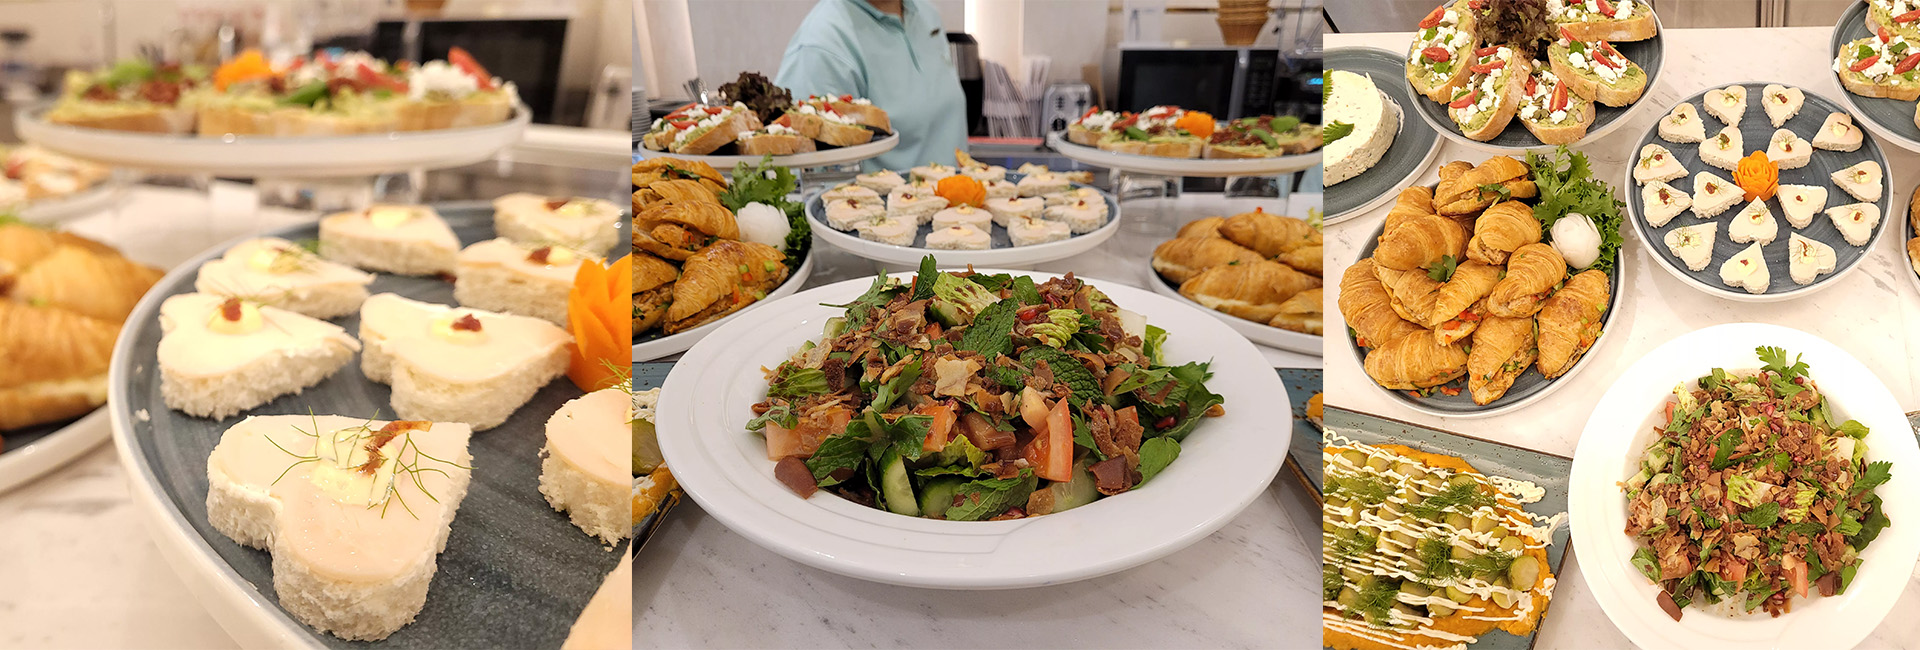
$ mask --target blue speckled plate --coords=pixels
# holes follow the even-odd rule
[[[1467,138],[1451,118],[1445,105],[1416,95],[1420,100],[1415,103],[1415,110],[1430,127],[1448,139],[1477,149],[1513,152],[1550,149],[1555,146],[1544,144],[1515,117],[1504,131],[1488,141],[1477,141]],[[1655,19],[1658,30],[1652,38],[1640,41],[1612,43],[1621,55],[1641,67],[1647,73],[1648,81],[1645,92],[1650,93],[1656,88],[1664,65],[1664,29],[1656,15]],[[1646,98],[1644,92],[1641,99],[1627,106],[1615,107],[1597,104],[1595,119],[1582,139],[1567,146],[1577,147],[1594,142],[1625,123],[1632,113],[1643,106]],[[1413,92],[1402,67],[1399,85]]]
[[[634,390],[641,391],[662,387],[673,366],[671,362],[637,363],[633,365]],[[631,552],[637,554],[663,521],[668,511],[678,500],[670,496],[668,502],[636,523],[634,538],[636,542],[631,548]]]
[[[1329,49],[1325,54],[1327,69],[1345,71],[1369,76],[1379,90],[1391,100],[1391,109],[1397,113],[1399,127],[1393,142],[1381,159],[1370,169],[1326,189],[1324,223],[1331,225],[1366,212],[1394,198],[1399,190],[1412,183],[1427,167],[1439,150],[1440,140],[1431,125],[1410,115],[1410,108],[1426,99],[1414,94],[1404,80],[1404,60],[1399,54],[1378,48],[1350,47]]]
[[[1733,242],[1727,231],[1733,217],[1748,204],[1744,200],[1713,219],[1701,219],[1689,208],[1658,229],[1644,219],[1640,185],[1631,177],[1642,148],[1649,143],[1666,147],[1688,172],[1687,178],[1668,182],[1682,192],[1693,192],[1693,178],[1703,170],[1732,181],[1733,173],[1700,161],[1697,143],[1677,144],[1658,138],[1656,121],[1633,147],[1622,182],[1630,190],[1625,197],[1631,222],[1642,243],[1662,267],[1696,289],[1721,297],[1750,303],[1802,297],[1835,281],[1853,270],[1878,241],[1889,220],[1905,216],[1891,214],[1893,189],[1887,160],[1872,134],[1863,132],[1863,146],[1852,153],[1816,149],[1806,167],[1779,170],[1779,183],[1826,187],[1828,191],[1827,209],[1857,201],[1832,182],[1831,173],[1869,159],[1878,163],[1883,171],[1883,193],[1878,204],[1883,217],[1865,246],[1850,245],[1824,213],[1817,213],[1807,228],[1797,229],[1787,222],[1778,197],[1766,201],[1780,228],[1776,240],[1762,247],[1771,282],[1766,292],[1758,295],[1724,283],[1719,277],[1719,265],[1751,244]],[[1818,276],[1812,284],[1800,285],[1793,281],[1788,266],[1790,232],[1831,245],[1837,256],[1835,271]],[[1675,228],[1711,222],[1719,222],[1711,263],[1699,271],[1691,271],[1664,243],[1665,234]],[[1747,154],[1764,150],[1776,130],[1758,101],[1767,82],[1747,82],[1748,108],[1739,125]],[[1782,126],[1810,142],[1829,114],[1846,110],[1830,99],[1801,86],[1806,101],[1802,110]],[[1705,124],[1709,139],[1726,125],[1704,109],[1705,93],[1734,84],[1723,84],[1701,90],[1683,101],[1693,104]],[[1663,119],[1677,103],[1662,111]]]
[[[1326,425],[1336,434],[1369,445],[1398,444],[1422,451],[1459,457],[1484,474],[1531,482],[1545,490],[1544,498],[1523,508],[1536,515],[1549,516],[1567,512],[1572,459],[1382,417],[1329,406],[1325,410]],[[1539,625],[1534,633],[1523,637],[1496,630],[1481,636],[1471,647],[1477,650],[1528,650],[1537,641]],[[1548,551],[1549,561],[1555,575],[1560,576],[1570,547],[1568,526],[1562,525],[1554,530]],[[1552,612],[1550,607],[1542,615],[1541,626]]]
[[[1844,90],[1837,73],[1832,71],[1832,64],[1837,58],[1842,46],[1853,41],[1873,35],[1866,25],[1869,4],[1863,1],[1853,3],[1841,16],[1831,32],[1826,67],[1836,88],[1841,88],[1840,98],[1848,107],[1850,112],[1875,134],[1887,138],[1888,142],[1909,150],[1920,151],[1920,126],[1916,126],[1916,102],[1858,96]]]
[[[187,537],[190,553],[212,560],[216,575],[191,576],[189,582],[215,584],[223,593],[202,596],[211,601],[238,594],[260,609],[254,616],[288,637],[309,639],[310,645],[343,648],[559,647],[584,606],[622,556],[572,525],[566,515],[551,508],[537,488],[546,419],[563,404],[583,394],[563,377],[547,385],[500,427],[474,434],[469,445],[475,469],[469,491],[454,520],[423,610],[413,622],[377,644],[347,642],[299,623],[277,605],[270,553],[238,545],[207,523],[207,458],[224,430],[246,416],[313,412],[370,417],[392,413],[389,387],[364,378],[357,359],[317,386],[221,421],[189,417],[167,408],[161,397],[155,352],[161,334],[156,313],[167,296],[190,292],[198,267],[238,241],[220,246],[182,264],[157,284],[130,316],[115,351],[110,388],[115,430],[135,490],[156,494],[162,507],[154,519],[171,528],[154,534]],[[491,206],[483,201],[435,205],[464,245],[493,238]],[[370,291],[396,293],[418,300],[454,305],[451,283],[436,279],[379,274]],[[307,224],[267,234],[295,241],[317,238],[317,224]],[[358,333],[358,314],[333,320],[350,333]]]

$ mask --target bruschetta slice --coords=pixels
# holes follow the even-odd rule
[[[1471,14],[1459,8],[1441,5],[1421,21],[1405,65],[1407,79],[1415,91],[1436,102],[1452,102],[1454,90],[1466,84],[1470,75],[1468,68],[1472,63],[1474,49],[1473,20]]]
[[[1870,29],[1877,30],[1881,28],[1889,29],[1894,34],[1906,37],[1910,41],[1920,40],[1920,1],[1912,0],[1870,0],[1868,4],[1867,23]]]
[[[1915,69],[1920,63],[1920,50],[1901,36],[1897,36],[1882,27],[1877,35],[1856,40],[1842,46],[1836,57],[1833,68],[1845,89],[1854,94],[1867,97],[1883,97],[1903,101],[1913,101],[1920,98],[1920,70]]]
[[[1480,141],[1490,140],[1504,131],[1515,115],[1524,92],[1523,87],[1531,72],[1531,62],[1521,57],[1515,49],[1502,45],[1482,48],[1474,52],[1473,64],[1469,68],[1472,75],[1467,86],[1454,91],[1455,96],[1448,105],[1450,117],[1468,138]]]
[[[1618,107],[1631,104],[1644,94],[1649,79],[1644,70],[1621,54],[1609,42],[1601,40],[1585,41],[1575,39],[1563,28],[1559,38],[1548,48],[1548,58],[1554,73],[1567,81],[1575,93],[1601,104]]]
[[[1592,102],[1572,93],[1567,83],[1549,70],[1542,68],[1533,70],[1526,80],[1518,113],[1524,127],[1544,144],[1572,144],[1585,137],[1595,117],[1595,109]]]
[[[1602,40],[1626,42],[1650,39],[1657,34],[1658,29],[1652,9],[1644,0],[1548,0],[1549,15],[1556,25],[1570,32],[1579,40]]]

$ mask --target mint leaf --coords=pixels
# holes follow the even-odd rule
[[[864,421],[855,420],[841,433],[830,436],[824,440],[812,457],[804,461],[821,488],[843,483],[844,479],[832,476],[843,469],[846,477],[857,475],[859,467],[869,457],[869,450],[874,446]]]
[[[1017,276],[1013,280],[1011,285],[1013,289],[1012,296],[1022,305],[1037,305],[1043,302],[1031,277],[1025,276]]]
[[[910,300],[922,300],[934,297],[934,283],[939,274],[934,256],[928,255],[923,257],[913,283]]]
[[[988,519],[1001,514],[1017,505],[1023,505],[1037,485],[1038,479],[1033,476],[1031,469],[1023,469],[1019,476],[1002,479],[985,479],[968,482],[956,489],[954,494],[955,504],[944,513],[947,519],[957,521],[976,521]]]
[[[1138,487],[1150,480],[1172,463],[1180,454],[1180,444],[1173,439],[1165,437],[1155,437],[1143,442],[1139,451],[1140,459],[1139,470],[1142,479],[1133,487]]]
[[[1002,356],[1011,351],[1012,347],[1011,335],[1014,328],[1018,310],[1021,306],[1015,299],[1000,300],[982,310],[963,333],[957,349],[977,352],[986,357]]]
[[[1854,482],[1849,492],[1849,498],[1872,490],[1890,480],[1891,463],[1887,461],[1881,461],[1868,464],[1865,470]]]
[[[1751,526],[1765,528],[1772,526],[1778,519],[1781,507],[1775,502],[1765,502],[1745,513],[1740,516],[1741,520]]]
[[[1325,126],[1323,131],[1324,144],[1330,144],[1353,133],[1354,125],[1345,122],[1335,121]]]

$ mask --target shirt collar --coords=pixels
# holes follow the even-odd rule
[[[905,29],[908,22],[915,17],[916,11],[914,4],[911,0],[903,1],[902,17],[896,17],[881,11],[865,0],[843,0],[857,7],[870,17],[885,25]]]

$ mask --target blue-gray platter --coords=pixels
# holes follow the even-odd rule
[[[1426,98],[1414,94],[1403,80],[1405,62],[1401,55],[1383,49],[1364,47],[1348,47],[1326,50],[1326,68],[1369,76],[1393,104],[1392,108],[1398,115],[1398,131],[1390,147],[1374,167],[1325,190],[1325,223],[1330,225],[1365,212],[1393,199],[1397,192],[1413,182],[1425,169],[1439,150],[1440,139],[1431,126],[1410,114],[1409,109]]]
[[[1837,73],[1832,70],[1832,63],[1836,60],[1843,45],[1874,35],[1866,26],[1869,3],[1863,1],[1854,3],[1844,11],[1831,32],[1829,49],[1826,55],[1827,69],[1836,88],[1842,88],[1840,97],[1856,118],[1873,126],[1876,134],[1890,134],[1889,142],[1906,149],[1920,151],[1920,126],[1916,125],[1916,101],[1887,98],[1872,98],[1855,95],[1844,90]]]

